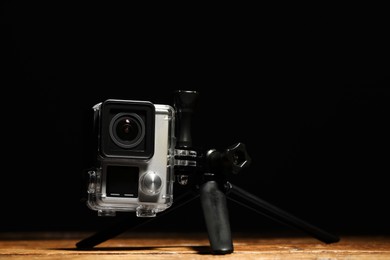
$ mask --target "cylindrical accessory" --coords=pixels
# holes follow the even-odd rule
[[[181,148],[192,149],[192,137],[191,133],[192,121],[192,117],[195,111],[195,108],[197,104],[199,93],[195,91],[181,90],[177,90],[174,94],[174,107],[176,111],[176,129],[177,139],[176,148]]]
[[[225,193],[220,190],[217,182],[212,180],[204,183],[200,188],[200,197],[205,220],[210,243],[213,254],[228,254],[233,252],[233,244],[231,234],[229,218],[228,213]]]

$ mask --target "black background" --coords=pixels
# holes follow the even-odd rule
[[[190,16],[187,12],[162,14],[159,10],[127,8],[120,6],[103,6],[44,4],[4,4],[2,22],[2,116],[1,231],[46,230],[95,230],[114,220],[98,218],[81,200],[85,193],[82,172],[91,165],[91,106],[107,98],[146,100],[163,104],[172,104],[172,92],[178,89],[199,90],[200,102],[194,118],[193,143],[203,149],[223,149],[238,142],[244,142],[253,161],[251,167],[232,177],[232,182],[265,200],[295,215],[334,232],[377,233],[390,234],[389,185],[389,113],[388,42],[382,26],[387,20],[381,15],[349,17],[333,24],[335,16],[318,18],[316,13],[306,16],[280,14],[278,9],[271,15],[257,14],[213,12]],[[151,224],[152,229],[205,230],[199,201]],[[282,229],[280,225],[239,206],[229,203],[232,229],[258,231]]]

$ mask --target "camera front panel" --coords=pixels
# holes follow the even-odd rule
[[[153,113],[151,113],[143,106],[149,102],[120,101],[116,100],[114,105],[107,103],[110,109],[101,105],[95,107],[101,131],[99,137],[102,141],[100,147],[105,150],[98,155],[98,164],[96,175],[90,179],[88,206],[92,209],[101,212],[136,211],[138,216],[150,216],[169,207],[172,203],[174,175],[173,171],[175,140],[174,131],[175,113],[173,108],[168,105],[153,105]],[[120,141],[123,146],[116,144],[115,140],[120,134],[114,135],[112,131],[118,129],[118,125],[121,120],[127,124],[126,117],[122,117],[124,112],[127,116],[135,111],[144,122],[144,126],[153,126],[153,131],[145,128],[143,138],[148,137],[147,132],[153,133],[153,153],[146,156],[145,144],[137,140],[139,133],[138,129],[128,138],[121,136]],[[153,115],[153,122],[147,122],[146,116]],[[140,108],[136,108],[139,104]]]

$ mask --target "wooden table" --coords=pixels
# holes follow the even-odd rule
[[[82,260],[97,259],[101,260],[112,259],[194,259],[220,258],[229,259],[347,259],[366,259],[379,260],[390,259],[390,236],[354,236],[350,235],[340,236],[340,242],[332,244],[325,244],[311,237],[291,235],[233,233],[234,250],[232,254],[217,256],[210,254],[209,241],[206,233],[140,233],[124,234],[106,241],[90,250],[78,250],[74,244],[93,233],[60,233],[35,232],[25,233],[0,233],[0,259],[38,259],[42,260],[53,259],[63,259]]]

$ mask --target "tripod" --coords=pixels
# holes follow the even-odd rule
[[[267,202],[229,182],[228,178],[233,174],[237,174],[244,168],[250,166],[251,160],[243,143],[238,143],[221,152],[214,149],[208,150],[204,153],[199,154],[192,150],[192,141],[190,133],[192,115],[198,94],[192,91],[177,91],[175,98],[175,105],[179,121],[178,128],[179,135],[177,145],[175,172],[179,184],[189,186],[193,188],[176,198],[174,204],[163,212],[158,213],[158,216],[166,215],[196,199],[200,198],[212,254],[229,254],[234,251],[227,206],[227,199],[273,220],[304,232],[325,243],[333,243],[338,242],[339,238]],[[96,233],[76,243],[76,247],[80,249],[89,249],[126,231],[146,224],[156,219],[156,218],[140,218],[144,221],[140,223],[133,223],[126,219]]]

